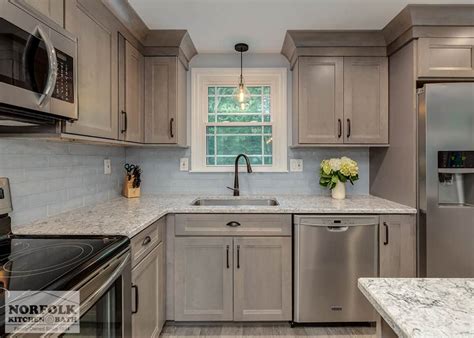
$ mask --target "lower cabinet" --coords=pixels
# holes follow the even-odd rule
[[[289,320],[292,315],[292,284],[291,237],[262,237],[258,238],[234,238],[234,321],[267,321]]]
[[[291,255],[291,237],[176,237],[175,242],[175,321],[268,321],[291,320],[292,310]]]
[[[380,277],[416,277],[416,226],[415,215],[381,215],[380,219],[381,223],[379,243],[380,257],[379,261],[380,265],[379,269]]]
[[[135,267],[132,271],[132,337],[158,337],[164,322],[163,304],[164,304],[162,284],[164,280],[163,272],[163,243],[161,243],[156,247],[139,263]]]
[[[175,239],[175,321],[229,321],[233,319],[233,278],[232,237],[183,237]]]

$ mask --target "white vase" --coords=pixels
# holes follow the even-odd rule
[[[345,183],[342,182],[338,180],[335,187],[331,190],[331,194],[333,199],[336,199],[341,200],[345,199],[346,194],[345,189]]]

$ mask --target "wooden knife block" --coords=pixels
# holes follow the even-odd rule
[[[135,198],[140,197],[140,187],[136,188],[133,188],[133,182],[135,178],[132,174],[128,180],[129,175],[125,175],[122,193],[123,196],[129,198]]]

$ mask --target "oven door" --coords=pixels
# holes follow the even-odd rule
[[[81,304],[80,305],[80,333],[77,334],[67,333],[60,336],[64,337],[107,337],[111,338],[120,337],[131,337],[131,268],[130,251],[128,250],[103,267],[88,281],[79,288]]]

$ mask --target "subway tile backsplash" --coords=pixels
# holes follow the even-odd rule
[[[13,228],[22,224],[83,206],[90,205],[119,196],[123,177],[123,165],[125,161],[125,149],[121,147],[90,145],[62,142],[55,142],[27,139],[0,139],[0,176],[9,178],[12,191],[12,199],[14,210],[12,214]],[[106,157],[112,160],[112,175],[103,175],[103,161]]]
[[[347,183],[347,194],[369,194],[369,153],[368,148],[327,148],[299,149],[289,148],[287,158],[304,159],[303,172],[273,173],[254,173],[250,174],[244,173],[239,174],[240,187],[242,195],[249,194],[271,193],[306,194],[330,194],[327,190],[319,185],[319,166],[322,159],[333,157],[349,156],[359,163],[360,173],[360,178],[353,187]],[[196,173],[179,171],[179,158],[184,157],[190,157],[190,149],[152,148],[127,148],[126,153],[127,162],[141,165],[143,171],[142,180],[142,190],[146,193],[184,193],[188,192],[199,194],[232,194],[225,186],[233,186],[233,173]]]
[[[212,194],[232,194],[225,186],[233,186],[233,173],[196,173],[179,171],[179,158],[190,157],[190,149],[162,148],[129,148],[36,140],[28,139],[0,139],[0,176],[9,177],[12,190],[14,211],[12,215],[14,228],[26,223],[80,207],[102,202],[119,196],[124,173],[123,164],[128,161],[139,165],[143,168],[142,187],[143,193],[193,193],[201,195]],[[353,186],[347,185],[349,194],[368,194],[369,187],[368,148],[316,148],[312,149],[289,149],[289,158],[304,159],[304,172],[240,174],[241,194],[330,194],[327,190],[319,186],[318,181],[319,164],[322,159],[332,157],[348,156],[359,162],[360,172],[360,180]],[[112,175],[103,175],[103,161],[106,157],[112,160]]]

